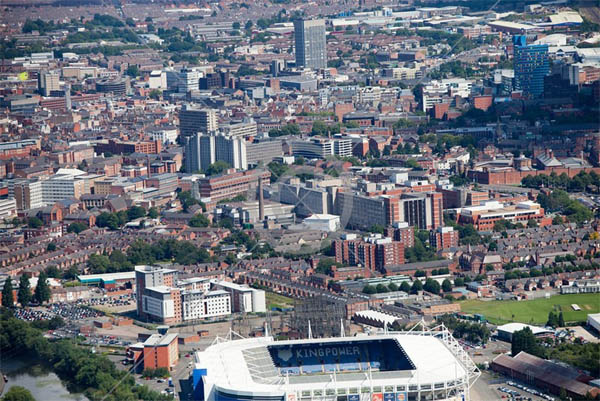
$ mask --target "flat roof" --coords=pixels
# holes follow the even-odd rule
[[[135,271],[127,271],[129,272],[110,273],[102,274],[80,275],[78,277],[79,281],[83,283],[84,282],[96,282],[103,281],[126,280],[130,280],[135,279]]]
[[[142,344],[145,346],[150,346],[154,347],[161,346],[167,346],[177,339],[178,333],[169,333],[163,336],[159,334],[153,334]]]
[[[549,333],[553,333],[553,331],[543,328],[535,326],[527,325],[528,324],[519,323],[513,322],[515,323],[510,323],[497,327],[497,330],[507,332],[512,334],[517,331],[520,331],[527,327],[531,330],[534,335],[539,334]]]

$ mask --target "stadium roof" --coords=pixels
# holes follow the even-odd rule
[[[357,387],[364,386],[366,381],[374,386],[381,386],[393,384],[416,385],[420,384],[439,385],[453,386],[470,381],[468,370],[441,338],[420,333],[398,333],[356,337],[326,338],[307,340],[274,341],[272,337],[266,337],[216,342],[204,351],[195,354],[196,369],[206,369],[205,384],[209,389],[213,384],[219,390],[232,394],[252,396],[269,396],[297,391],[323,387],[323,385],[335,381],[338,387]],[[367,371],[340,372],[334,375],[326,373],[282,376],[278,370],[268,350],[268,346],[304,345],[312,343],[319,347],[342,343],[372,342],[386,339],[396,340],[416,369],[412,370],[382,371],[371,370]]]

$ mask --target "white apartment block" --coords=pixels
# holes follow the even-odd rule
[[[170,287],[164,286],[157,286],[155,287],[148,287],[144,289],[144,294],[142,297],[142,310],[144,313],[162,321],[167,321],[175,318],[175,303],[171,296],[171,291]]]
[[[234,312],[244,312],[249,313],[266,312],[265,291],[249,287],[245,285],[240,285],[232,282],[212,280],[211,283],[213,287],[221,290],[226,293],[230,294]]]
[[[231,298],[228,292],[220,290],[212,291],[195,290],[191,291],[182,291],[182,317],[184,321],[191,320],[202,319],[212,317],[225,316],[231,314]]]

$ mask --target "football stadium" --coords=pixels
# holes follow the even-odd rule
[[[212,401],[250,400],[271,401],[372,401],[469,400],[469,389],[481,373],[467,354],[444,326],[429,330],[421,327],[421,331],[394,332],[346,337],[275,341],[271,336],[253,338],[237,338],[232,331],[226,339],[218,338],[204,351],[195,353],[195,367],[193,373],[194,399]]]

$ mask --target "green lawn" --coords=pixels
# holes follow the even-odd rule
[[[266,290],[265,295],[268,310],[274,307],[284,308],[293,307],[294,303],[294,299],[289,297],[272,292]]]
[[[466,313],[475,314],[483,314],[487,320],[494,324],[503,324],[513,321],[525,323],[542,324],[546,323],[550,311],[557,306],[561,307],[566,322],[581,321],[585,321],[588,314],[600,312],[600,294],[570,294],[568,295],[558,295],[550,297],[524,301],[491,301],[469,300],[460,302],[462,311]],[[581,309],[581,311],[575,311],[571,308],[571,304],[577,304]]]

